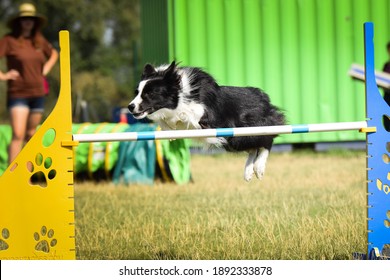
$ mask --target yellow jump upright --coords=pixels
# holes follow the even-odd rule
[[[0,259],[75,259],[74,195],[73,178],[72,126],[71,101],[70,62],[69,32],[65,31],[60,31],[60,69],[61,87],[58,101],[53,111],[20,153],[3,174],[0,178]]]

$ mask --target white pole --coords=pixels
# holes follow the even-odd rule
[[[357,122],[346,122],[330,123],[314,124],[292,125],[274,126],[252,127],[226,128],[192,130],[149,131],[141,132],[102,133],[92,134],[73,134],[73,141],[84,142],[101,142],[124,141],[156,140],[159,139],[173,139],[196,138],[221,137],[254,136],[266,135],[289,134],[301,133],[324,132],[358,130],[363,128],[367,128],[367,121],[361,121]]]

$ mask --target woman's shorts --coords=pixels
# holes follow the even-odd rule
[[[9,98],[7,101],[7,106],[8,110],[9,110],[14,107],[25,107],[29,108],[31,113],[32,112],[43,113],[44,111],[44,105],[45,97],[35,97],[31,98]]]

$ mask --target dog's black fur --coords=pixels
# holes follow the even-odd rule
[[[262,91],[256,88],[248,87],[223,87],[219,88],[218,94],[207,97],[203,101],[206,105],[207,109],[203,117],[201,118],[200,123],[203,128],[207,127],[211,128],[228,127],[248,127],[263,126],[284,125],[284,116],[276,107],[271,104],[268,96]],[[266,148],[270,150],[275,136],[259,136],[231,137],[227,138],[227,144],[225,148],[230,151],[245,151],[262,147]],[[222,94],[224,98],[217,98],[221,96]]]

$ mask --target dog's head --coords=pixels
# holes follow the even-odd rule
[[[177,107],[179,98],[180,86],[181,79],[178,73],[175,61],[174,61],[168,66],[161,66],[156,68],[149,64],[146,64],[143,71],[140,82],[135,92],[135,98],[129,103],[128,108],[131,114],[137,119],[141,119],[161,109],[174,109]]]

